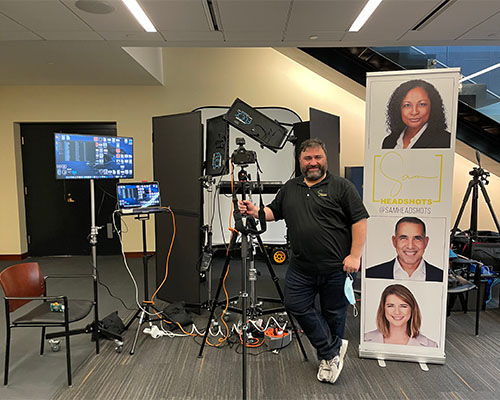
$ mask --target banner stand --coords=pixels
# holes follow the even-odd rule
[[[446,311],[449,258],[450,219],[460,68],[367,73],[366,100],[366,127],[363,201],[370,215],[367,230],[367,239],[363,257],[362,277],[361,322],[359,357],[374,358],[383,366],[386,360],[418,362],[423,370],[428,370],[427,363],[445,364]]]

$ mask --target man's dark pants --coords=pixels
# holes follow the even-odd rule
[[[285,309],[296,318],[312,345],[317,351],[318,359],[332,360],[339,352],[344,332],[347,309],[349,304],[344,293],[344,286],[346,274],[343,270],[338,270],[329,274],[322,274],[308,275],[288,267],[285,283]],[[321,311],[315,307],[315,298],[319,294]]]

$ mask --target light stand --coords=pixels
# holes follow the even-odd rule
[[[90,179],[90,189],[91,211],[91,229],[89,237],[89,241],[91,246],[92,270],[93,275],[97,277],[97,242],[98,228],[95,223],[95,198],[94,179]],[[97,282],[98,281],[94,280],[95,300],[95,305],[94,309],[95,317],[95,321],[99,321],[98,314],[98,297]],[[94,329],[92,333],[94,341],[96,339],[96,349],[97,355],[99,352],[99,341],[97,336],[98,332]],[[121,338],[120,336],[120,341],[122,341]]]
[[[211,266],[213,255],[213,243],[212,241],[213,237],[212,222],[213,214],[212,193],[215,180],[212,176],[205,176],[201,178],[203,187],[207,190],[208,196],[208,209],[212,215],[208,215],[208,224],[204,225],[202,228],[206,235],[206,244],[203,249],[202,260],[200,266],[200,279],[207,281],[207,298],[208,300],[212,298]]]
[[[274,282],[282,304],[284,303],[284,297],[279,284],[279,280],[272,268],[269,256],[264,250],[262,241],[258,233],[250,233],[250,231],[256,232],[256,223],[253,217],[247,216],[245,222],[246,229],[234,230],[230,241],[229,248],[219,282],[215,297],[209,303],[210,314],[205,331],[198,358],[202,357],[205,344],[207,341],[210,326],[213,319],[216,307],[220,305],[218,300],[229,265],[231,259],[231,255],[236,245],[238,234],[242,235],[241,244],[241,289],[240,293],[241,303],[241,310],[233,310],[242,313],[241,338],[243,347],[242,354],[242,389],[243,399],[247,399],[247,332],[250,326],[247,320],[248,313],[252,318],[259,314],[264,313],[256,308],[256,298],[255,289],[256,271],[254,267],[253,250],[253,241],[252,236],[256,237],[266,258],[267,265]],[[241,170],[238,175],[242,196],[242,200],[246,200],[246,193],[249,187],[248,178],[248,174],[244,169],[248,165],[241,164]],[[295,325],[291,316],[288,317],[294,334],[297,339],[305,361],[309,360],[308,359]],[[252,298],[250,308],[248,305],[248,281],[250,281],[251,292]],[[239,213],[235,204],[234,213]],[[279,310],[273,310],[274,313]],[[283,307],[280,311],[284,311]]]
[[[70,336],[84,333],[90,333],[92,336],[92,340],[96,341],[96,354],[99,354],[100,349],[99,338],[99,333],[106,333],[106,337],[112,337],[113,339],[118,345],[117,350],[123,343],[122,336],[108,330],[103,329],[99,320],[98,303],[97,268],[97,239],[99,227],[96,226],[95,221],[95,200],[94,179],[90,179],[90,193],[91,215],[91,225],[89,237],[89,242],[91,246],[92,269],[94,298],[94,322],[81,329],[71,330],[69,333]],[[65,333],[61,332],[46,333],[46,339],[52,339],[65,336]],[[69,356],[69,345],[67,353]]]
[[[161,320],[161,316],[151,320],[149,311],[151,307],[159,316],[163,311],[158,310],[152,303],[148,301],[149,297],[149,282],[148,263],[149,257],[147,253],[146,225],[146,221],[150,219],[150,214],[148,213],[135,215],[135,219],[141,221],[142,225],[142,236],[143,254],[142,258],[143,262],[143,272],[144,276],[143,280],[144,288],[144,299],[141,305],[133,316],[126,325],[125,329],[129,328],[136,318],[139,318],[139,321],[130,352],[130,356],[135,353],[138,337],[141,327],[144,322],[150,322]]]

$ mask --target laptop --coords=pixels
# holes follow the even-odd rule
[[[163,212],[164,211],[161,206],[160,191],[158,182],[140,182],[136,183],[117,183],[117,189],[118,205],[119,209],[122,214],[143,214]]]

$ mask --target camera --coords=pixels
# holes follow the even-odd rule
[[[239,147],[234,151],[231,157],[233,164],[238,165],[246,165],[256,163],[257,159],[256,152],[251,150],[246,150],[244,146],[246,142],[244,138],[236,138],[236,143]]]

